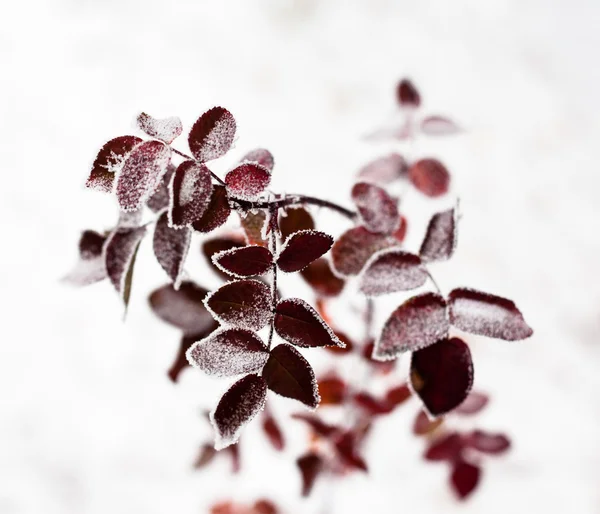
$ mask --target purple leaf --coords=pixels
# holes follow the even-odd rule
[[[301,270],[301,274],[304,279],[313,289],[317,295],[325,297],[331,297],[338,296],[344,288],[345,281],[333,274],[329,261],[325,258],[319,258],[311,263],[305,268]]]
[[[256,163],[264,167],[270,172],[272,172],[274,165],[274,159],[272,154],[266,149],[259,148],[249,152],[241,159],[240,163],[249,162]]]
[[[378,296],[400,291],[406,291],[420,287],[426,282],[428,275],[426,269],[422,266],[420,257],[396,248],[388,248],[380,251],[373,255],[367,263],[360,279],[360,291],[368,296]]]
[[[281,234],[281,238],[285,240],[291,235],[296,232],[304,230],[314,230],[315,226],[314,220],[308,211],[302,207],[293,207],[285,210],[283,214],[279,218],[279,226]]]
[[[331,247],[333,243],[333,238],[329,235],[322,232],[311,230],[304,230],[293,233],[286,240],[277,258],[277,265],[283,272],[294,272],[299,271],[307,266],[313,261],[325,254]]]
[[[375,345],[373,358],[379,360],[390,360],[407,351],[415,351],[429,346],[447,337],[449,326],[446,301],[441,295],[429,292],[411,298],[398,307],[389,317],[385,323],[380,336]]]
[[[416,108],[420,106],[421,102],[420,95],[413,83],[407,79],[403,79],[398,83],[396,94],[398,103],[403,107],[407,107]]]
[[[305,454],[298,458],[296,462],[302,477],[302,496],[307,497],[309,496],[314,486],[316,480],[319,475],[324,469],[324,461],[319,455],[313,452]]]
[[[425,134],[433,136],[452,135],[462,132],[461,128],[453,121],[447,117],[439,116],[427,116],[421,122],[421,131]]]
[[[222,377],[255,372],[259,371],[265,364],[269,356],[268,350],[256,333],[249,330],[237,328],[214,331],[207,337],[195,343],[187,352],[187,358],[191,365],[203,371],[207,374]]]
[[[214,107],[206,112],[196,121],[191,130],[188,139],[190,149],[194,157],[200,162],[204,162],[218,158],[224,155],[230,148],[233,142],[236,131],[236,123],[232,114],[227,110],[221,107]]]
[[[407,173],[408,169],[408,165],[405,159],[399,154],[393,153],[387,156],[379,158],[369,163],[362,168],[358,175],[362,179],[367,180],[382,184],[388,184],[398,179]]]
[[[262,210],[259,210],[255,212],[240,213],[240,222],[245,234],[246,240],[249,245],[258,245],[266,247],[268,246],[268,242],[266,238],[266,229],[268,228],[266,211]]]
[[[470,351],[467,345],[459,338],[443,339],[434,344],[414,352],[411,361],[410,379],[412,388],[422,401],[428,412],[433,416],[439,416],[452,410],[462,403],[470,392],[473,381],[473,368]]]
[[[297,400],[312,409],[316,408],[320,401],[317,384],[313,369],[303,356],[293,346],[282,344],[275,347],[271,352],[262,374],[267,383],[269,389],[282,396]]]
[[[127,155],[138,144],[142,142],[142,139],[135,136],[120,136],[109,141],[102,147],[93,164],[89,177],[86,182],[86,187],[103,192],[110,193],[113,189],[113,184],[116,173],[119,172]]]
[[[350,276],[358,274],[372,255],[378,251],[392,246],[396,244],[393,239],[387,237],[380,234],[375,234],[370,232],[365,228],[361,226],[350,229],[342,234],[335,242],[332,248],[331,253],[332,262],[334,270],[341,276]]]
[[[256,163],[245,163],[239,165],[235,168],[227,173],[225,177],[225,181],[228,193],[238,198],[253,200],[269,185],[271,179],[271,175],[268,169]]]
[[[149,136],[163,141],[168,144],[169,144],[182,133],[183,128],[181,121],[178,117],[170,117],[162,119],[154,118],[147,114],[142,112],[137,116],[137,123],[140,129]]]
[[[419,160],[412,164],[409,170],[409,178],[413,185],[420,191],[427,196],[432,197],[437,197],[446,193],[449,189],[450,175],[445,166],[439,161],[435,159],[427,158]]]
[[[451,484],[453,489],[460,499],[464,499],[470,495],[476,488],[481,478],[481,468],[477,466],[464,461],[459,461],[454,464],[450,478]]]
[[[531,336],[534,332],[526,323],[521,313],[513,302],[505,298],[467,288],[460,288],[452,291],[449,296],[450,316],[450,323],[463,331],[479,335],[510,341],[522,340]]]
[[[112,233],[106,241],[105,252],[105,262],[107,275],[124,302],[125,306],[128,305],[131,289],[133,269],[138,248],[140,243],[146,232],[146,227],[128,229],[119,229]]]
[[[267,386],[262,377],[252,374],[244,377],[238,381],[224,394],[215,410],[211,415],[211,421],[217,432],[215,447],[218,450],[225,448],[236,442],[244,426],[256,416],[264,407],[266,402]]]
[[[254,280],[240,280],[228,283],[206,297],[205,304],[216,320],[223,324],[228,324],[236,327],[259,331],[271,320],[272,314],[271,308],[270,287],[264,283]]]
[[[231,210],[225,187],[216,184],[213,188],[209,204],[206,208],[204,214],[196,221],[192,224],[192,228],[196,231],[203,233],[208,233],[225,224],[229,217]]]
[[[240,240],[237,236],[233,237],[228,236],[224,237],[218,237],[206,240],[202,244],[202,252],[208,263],[217,274],[229,281],[229,274],[224,272],[218,267],[217,267],[213,261],[213,256],[219,253],[236,248],[241,248],[245,246],[244,242]]]
[[[344,345],[322,319],[320,315],[308,304],[301,299],[293,298],[280,301],[277,306],[275,315],[274,326],[278,335],[288,342],[301,347],[314,347],[333,346],[344,347]]]
[[[170,185],[171,197],[169,214],[171,225],[177,228],[191,225],[196,221],[201,220],[211,201],[213,190],[212,179],[210,170],[205,166],[188,160],[181,163],[177,168],[172,178]]]
[[[388,234],[394,232],[399,226],[400,218],[397,206],[397,200],[390,197],[384,189],[378,186],[364,182],[360,182],[355,184],[352,190],[352,198],[357,208],[365,226],[370,232]]]
[[[496,455],[501,454],[509,450],[511,444],[509,439],[504,434],[498,433],[491,433],[479,430],[475,430],[465,437],[465,444],[469,447],[484,453]]]
[[[233,276],[241,278],[261,275],[269,271],[273,264],[273,257],[271,253],[267,248],[260,246],[248,246],[241,248],[235,248],[219,252],[213,256],[213,261],[218,268],[227,273]]]
[[[140,143],[127,156],[119,174],[117,174],[115,188],[121,210],[129,212],[138,210],[159,186],[162,179],[167,170],[171,156],[171,148],[160,141],[153,140]]]
[[[191,240],[191,230],[186,228],[182,229],[175,229],[169,226],[168,214],[165,210],[159,217],[156,223],[153,240],[153,250],[158,262],[174,283],[174,288],[178,290],[181,280],[184,266]]]
[[[449,210],[437,213],[433,215],[429,222],[425,237],[422,243],[419,253],[423,261],[437,261],[449,259],[455,251],[457,240],[457,210],[453,208]]]

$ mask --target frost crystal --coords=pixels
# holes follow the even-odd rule
[[[157,119],[152,117],[145,113],[140,113],[137,118],[137,122],[140,129],[148,135],[161,140],[168,144],[181,134],[183,129],[181,120],[177,117],[170,117],[162,119]]]
[[[218,158],[225,154],[230,148],[234,140],[236,129],[236,123],[231,113],[222,107],[214,107],[206,112],[196,121],[191,130],[188,139],[190,149],[195,158],[200,162],[204,162]]]
[[[170,191],[170,208],[169,213],[171,225],[177,228],[191,225],[202,218],[209,205],[213,191],[211,172],[207,167],[201,164],[197,164],[192,161],[184,161],[177,168],[173,176],[169,187]]]
[[[169,226],[168,217],[167,212],[163,212],[156,223],[153,241],[153,247],[154,253],[159,263],[174,283],[175,290],[179,288],[185,262],[189,248],[191,239],[191,231],[188,229],[177,230]]]
[[[397,241],[383,235],[370,232],[364,227],[360,226],[351,229],[342,234],[339,239],[335,241],[331,251],[332,263],[335,272],[344,277],[358,274],[372,255],[377,251],[397,245]]]
[[[385,234],[389,234],[395,231],[399,227],[400,218],[397,206],[397,200],[389,196],[385,190],[378,186],[364,182],[360,182],[355,184],[352,190],[352,198],[367,229],[372,232]]]
[[[450,258],[455,251],[457,240],[457,210],[454,208],[446,211],[434,214],[429,222],[425,237],[422,243],[419,253],[422,259],[426,261],[446,260]]]

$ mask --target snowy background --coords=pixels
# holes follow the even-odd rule
[[[3,314],[0,359],[0,514],[202,514],[213,500],[232,497],[242,502],[269,495],[289,513],[321,512],[323,495],[339,513],[412,511],[421,513],[600,512],[597,478],[600,467],[600,377],[598,257],[600,253],[597,152],[600,135],[600,73],[596,54],[600,44],[600,5],[595,0],[464,0],[460,1],[324,0],[159,1],[155,0],[33,0],[5,4],[0,22],[0,129],[3,184],[0,195],[3,241],[0,262],[0,299]],[[268,147],[276,157],[273,189],[326,195],[346,206],[354,172],[370,158],[390,151],[386,145],[367,145],[360,137],[394,112],[394,84],[409,75],[421,90],[427,111],[453,116],[469,132],[452,138],[421,141],[411,152],[443,158],[453,175],[453,195],[460,194],[462,209],[459,249],[453,261],[434,270],[444,289],[463,284],[514,298],[537,334],[530,340],[513,344],[470,338],[476,367],[476,388],[492,393],[493,402],[477,426],[510,433],[515,449],[503,459],[488,459],[481,489],[465,504],[457,503],[446,485],[446,467],[420,462],[421,443],[410,436],[410,423],[418,406],[414,401],[383,422],[369,448],[371,475],[355,475],[344,483],[318,485],[314,499],[301,504],[292,448],[287,456],[274,455],[254,426],[249,428],[244,453],[247,474],[231,478],[225,458],[206,473],[190,469],[198,447],[210,435],[199,409],[212,406],[227,384],[188,371],[175,388],[164,375],[178,344],[176,332],[150,316],[145,300],[148,291],[165,281],[145,242],[137,270],[130,312],[124,325],[119,300],[107,282],[78,292],[57,283],[73,263],[80,229],[103,229],[115,221],[115,206],[105,196],[82,188],[91,162],[104,140],[132,131],[134,117],[141,109],[159,117],[179,114],[187,129],[206,108],[223,104],[237,116],[239,138],[232,158],[216,165],[218,172],[255,145]],[[202,267],[195,242],[191,269],[211,288],[218,283]],[[403,205],[408,212],[440,207],[411,194]],[[426,218],[411,224],[408,245],[419,245]],[[324,219],[331,231],[342,230],[345,222],[335,217]],[[300,426],[295,427],[298,444],[305,439]]]

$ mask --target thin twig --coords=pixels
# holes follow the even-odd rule
[[[270,350],[272,343],[274,331],[275,314],[278,300],[277,283],[277,265],[274,259],[272,266],[271,302],[272,312],[272,316],[269,333],[267,348]],[[276,256],[277,248],[277,224],[278,208],[274,206],[269,207],[270,215],[269,221],[270,231],[270,249],[274,257]]]
[[[429,278],[429,279],[437,290],[438,293],[443,296],[441,289],[437,282],[434,278],[430,271],[426,267],[426,272]]]

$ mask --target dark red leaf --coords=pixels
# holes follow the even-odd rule
[[[301,347],[343,346],[343,344],[321,318],[317,312],[308,304],[302,300],[297,298],[291,298],[279,302],[276,309],[274,324],[275,329],[278,335],[288,342]]]
[[[257,372],[263,367],[269,357],[268,350],[256,333],[249,330],[237,328],[214,331],[207,337],[195,343],[188,351],[187,356],[190,363],[207,374],[224,377],[247,373]]]
[[[303,207],[293,207],[285,209],[283,214],[279,218],[279,226],[282,239],[285,240],[294,233],[303,230],[314,230],[315,224],[311,214]]]
[[[333,238],[329,235],[320,231],[308,230],[303,230],[294,233],[286,240],[281,250],[277,259],[277,264],[280,269],[285,272],[294,272],[299,271],[326,253],[331,247],[333,243]]]
[[[342,234],[335,242],[332,248],[331,254],[333,267],[336,272],[342,276],[350,276],[358,274],[372,255],[378,251],[392,246],[396,243],[390,238],[380,234],[375,234],[368,231],[365,227],[360,226],[351,229]]]
[[[400,218],[400,223],[398,228],[392,235],[393,238],[397,241],[401,243],[403,242],[406,236],[407,228],[407,221],[405,217],[401,215]]]
[[[342,291],[346,282],[332,273],[330,262],[325,258],[319,258],[311,263],[300,272],[305,281],[311,286],[317,295],[325,297],[331,297],[339,295]]]
[[[467,288],[460,288],[452,291],[449,296],[450,318],[450,323],[463,331],[479,335],[511,341],[521,340],[530,337],[534,332],[526,323],[522,314],[513,302],[505,298]]]
[[[196,231],[203,233],[208,233],[225,224],[231,212],[231,209],[225,187],[218,185],[214,185],[210,201],[202,217],[192,224],[192,228]]]
[[[218,328],[218,324],[215,322],[210,326],[202,333],[190,336],[183,336],[180,342],[180,345],[176,356],[172,364],[167,373],[171,381],[175,383],[177,382],[182,371],[188,367],[190,367],[186,354],[188,349],[197,341],[205,337]]]
[[[263,423],[262,427],[270,442],[275,449],[279,451],[283,450],[285,445],[285,441],[280,426],[271,414],[265,411],[265,415],[263,417]]]
[[[124,161],[127,156],[136,145],[142,142],[141,138],[134,136],[121,136],[111,140],[104,144],[97,156],[93,164],[89,177],[86,182],[86,187],[100,191],[110,193],[113,189],[113,184],[116,173],[120,171]]]
[[[205,304],[216,320],[223,324],[227,324],[237,327],[257,331],[264,327],[271,319],[272,315],[271,307],[270,288],[265,283],[255,280],[240,280],[228,283],[206,297]]]
[[[460,406],[456,408],[455,413],[463,415],[470,415],[475,414],[481,411],[486,406],[489,401],[489,397],[487,395],[473,391],[471,392]]]
[[[352,342],[349,337],[345,333],[338,330],[334,330],[336,337],[346,345],[343,347],[339,347],[335,346],[331,347],[326,347],[326,350],[333,353],[340,354],[344,354],[353,352],[356,343]]]
[[[470,350],[466,344],[459,338],[443,339],[432,345],[412,353],[410,379],[412,388],[423,402],[426,409],[432,416],[439,416],[452,410],[462,403],[469,393],[473,382],[473,367]]]
[[[227,110],[221,107],[214,107],[206,112],[196,121],[191,130],[188,137],[188,141],[190,149],[194,157],[200,162],[204,162],[218,158],[225,154],[230,148],[233,142],[236,131],[236,123],[232,114]]]
[[[437,197],[443,195],[448,191],[450,180],[450,174],[444,165],[436,159],[427,158],[416,161],[409,169],[409,177],[414,186],[425,195],[432,197]]]
[[[309,496],[312,490],[317,477],[324,470],[324,461],[319,455],[313,452],[310,452],[297,459],[297,464],[300,470],[302,477],[302,496],[305,497]]]
[[[137,122],[140,129],[149,136],[159,139],[169,144],[182,133],[183,128],[181,120],[177,116],[160,119],[154,118],[143,112],[137,116]]]
[[[119,229],[113,232],[106,241],[105,254],[105,262],[107,275],[113,285],[127,306],[129,302],[134,264],[139,245],[146,232],[146,227],[128,229]]]
[[[454,208],[449,210],[437,213],[433,215],[429,222],[425,237],[422,243],[419,253],[423,261],[436,261],[449,259],[455,251],[457,240],[457,212]]]
[[[202,252],[208,263],[217,274],[225,279],[229,279],[229,275],[216,266],[212,258],[217,253],[237,248],[241,248],[245,246],[245,243],[238,237],[225,236],[206,240],[202,243]]]
[[[106,240],[106,236],[92,230],[85,230],[81,235],[78,246],[79,246],[79,253],[81,258],[85,260],[93,259],[101,256],[104,244]]]
[[[382,184],[388,184],[398,179],[408,172],[408,165],[405,159],[399,154],[393,153],[387,156],[379,158],[369,163],[362,168],[358,175],[360,178]]]
[[[271,269],[273,262],[273,257],[271,253],[267,248],[260,246],[248,246],[241,248],[233,248],[229,250],[222,251],[213,255],[213,261],[217,267],[235,277],[245,277],[262,275]]]
[[[435,439],[427,449],[424,455],[424,459],[431,461],[440,461],[444,460],[452,462],[460,458],[463,448],[463,441],[461,436],[455,432],[451,432],[447,434]]]
[[[511,444],[509,439],[504,434],[498,433],[491,433],[479,430],[475,430],[465,437],[465,445],[469,447],[477,450],[483,453],[492,454],[500,454],[509,450]]]
[[[460,127],[453,121],[447,117],[439,116],[427,116],[421,122],[421,131],[425,134],[434,136],[445,135],[451,135],[456,134],[462,131]]]
[[[338,431],[338,427],[328,424],[324,422],[314,415],[310,414],[300,413],[291,415],[292,419],[300,420],[306,423],[313,431],[316,434],[323,437],[328,438],[334,434]]]
[[[393,409],[394,406],[387,402],[385,399],[381,400],[366,392],[358,392],[353,397],[354,403],[356,404],[372,415],[381,415],[390,413]]]
[[[420,257],[396,248],[383,249],[372,256],[365,266],[360,282],[360,291],[368,296],[377,296],[414,289],[423,285],[428,277],[427,271],[422,265]]]
[[[150,305],[155,314],[162,320],[179,328],[187,335],[202,334],[215,324],[214,320],[204,305],[203,300],[207,293],[205,289],[189,281],[183,281],[180,286],[179,290],[175,290],[172,284],[166,285],[154,291],[149,298]]]
[[[171,148],[160,141],[152,140],[143,142],[133,148],[127,156],[119,173],[116,178],[115,189],[120,208],[126,212],[137,211],[158,188],[170,162],[171,154]]]
[[[269,184],[271,179],[271,175],[268,169],[256,163],[245,163],[239,165],[235,168],[227,173],[225,177],[225,181],[228,193],[238,198],[250,200],[254,199],[262,192],[266,189]]]
[[[219,450],[229,446],[237,441],[244,426],[256,416],[264,407],[266,401],[267,387],[264,379],[257,375],[252,374],[244,377],[238,381],[224,394],[211,417],[211,420],[217,431],[215,448]]]
[[[187,226],[191,226],[194,222],[201,220],[209,205],[212,198],[213,188],[211,174],[210,170],[204,165],[187,160],[181,163],[177,168],[170,183],[171,197],[169,214],[171,223],[175,228]]]
[[[383,188],[366,182],[358,182],[352,189],[352,198],[357,208],[365,226],[370,231],[376,233],[389,234],[393,232],[398,228],[400,220],[397,204],[397,199],[392,198]]]
[[[460,499],[464,499],[470,495],[476,488],[481,478],[481,468],[477,466],[464,461],[459,461],[454,464],[450,478],[453,489]]]
[[[169,207],[170,201],[170,183],[173,175],[176,169],[174,165],[170,163],[167,168],[167,170],[156,190],[148,200],[146,204],[152,212],[157,213]]]
[[[329,377],[323,378],[318,381],[318,390],[321,400],[320,405],[340,405],[346,400],[347,392],[347,385],[339,376],[330,376]]]
[[[393,359],[403,352],[419,350],[433,344],[447,336],[449,329],[449,325],[446,311],[447,307],[446,302],[441,295],[434,293],[424,293],[408,300],[399,306],[390,316],[385,323],[379,339],[375,344],[374,358],[380,360]]]
[[[408,385],[403,383],[402,385],[391,388],[386,394],[386,401],[392,405],[397,406],[403,403],[410,398],[412,394]]]
[[[347,431],[341,435],[335,444],[336,449],[344,464],[352,468],[367,472],[367,465],[363,458],[357,453],[357,446],[359,439],[353,431]]]
[[[241,163],[247,162],[251,162],[256,163],[264,167],[270,172],[272,172],[274,165],[274,158],[272,154],[266,149],[259,148],[249,152],[241,159]]]
[[[267,219],[266,211],[262,210],[259,210],[255,212],[247,212],[240,216],[240,221],[245,234],[247,243],[251,245],[258,245],[268,247],[268,243],[265,232]]]
[[[217,452],[213,446],[208,444],[204,444],[200,449],[199,453],[194,464],[194,469],[200,469],[205,467],[212,462],[217,454]]]
[[[416,435],[424,435],[429,434],[437,429],[443,422],[444,418],[440,417],[434,420],[430,419],[425,411],[421,410],[418,414],[413,424],[413,433]]]
[[[406,107],[410,107],[415,108],[420,106],[421,102],[420,95],[413,83],[407,79],[403,79],[398,83],[396,92],[397,100],[401,106]]]
[[[161,214],[156,223],[153,240],[153,245],[154,253],[159,263],[173,282],[175,289],[179,288],[185,262],[189,248],[191,237],[191,232],[188,228],[180,229],[174,229],[169,226],[168,214],[166,211]]]
[[[303,356],[293,346],[282,344],[275,347],[271,352],[268,360],[263,370],[263,376],[271,390],[282,396],[298,400],[312,409],[316,408],[320,401],[317,384],[313,369]]]

